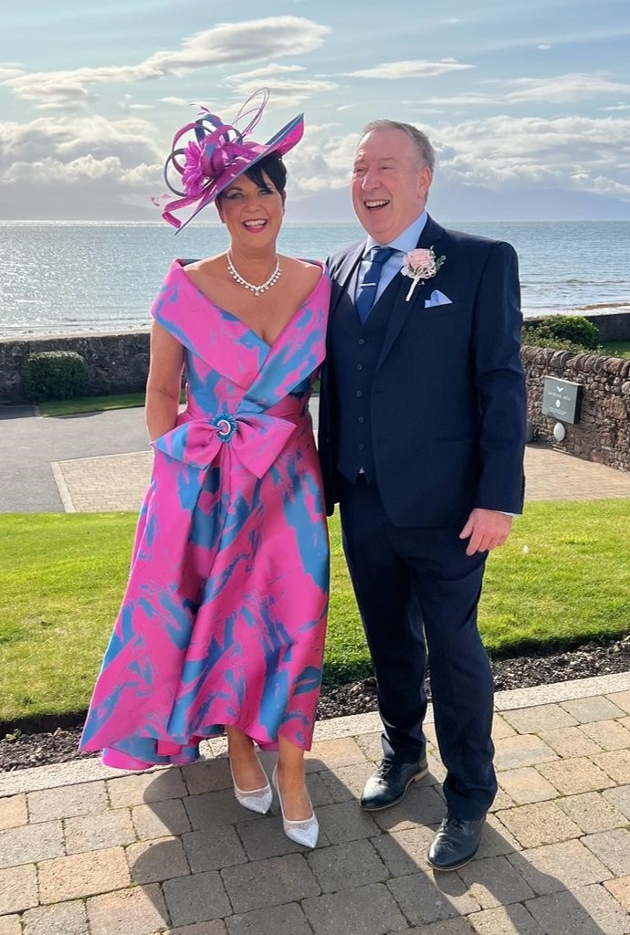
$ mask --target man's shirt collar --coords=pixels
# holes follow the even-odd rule
[[[368,236],[364,253],[364,257],[369,256],[370,252],[374,247],[385,246],[389,246],[404,254],[416,249],[420,237],[426,224],[427,218],[427,212],[423,211],[419,217],[394,240],[385,244],[380,244],[370,236]]]

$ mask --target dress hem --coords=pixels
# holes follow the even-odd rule
[[[186,744],[181,744],[171,741],[161,741],[154,738],[142,738],[156,741],[156,745],[158,752],[161,745],[172,748],[170,752],[162,754],[157,753],[155,761],[141,760],[117,748],[113,745],[102,748],[89,744],[81,744],[79,749],[84,752],[95,752],[102,751],[100,759],[103,765],[111,768],[131,770],[146,770],[159,766],[179,766],[192,764],[200,760],[199,746],[201,742],[224,736],[224,727],[235,727],[242,730],[237,724],[225,724],[217,728],[215,733],[204,735],[197,735]],[[260,739],[244,730],[242,731],[264,752],[277,752],[279,748],[279,738],[284,736],[280,728],[276,740]],[[296,743],[294,736],[289,741],[305,753],[310,751],[312,746],[312,735],[305,744]]]

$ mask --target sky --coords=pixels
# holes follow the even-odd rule
[[[439,156],[431,202],[442,215],[514,219],[534,217],[630,217],[630,0],[442,0],[432,3],[337,0],[242,0],[237,4],[192,0],[31,0],[3,5],[0,39],[0,219],[158,220],[159,212],[150,201],[164,192],[162,170],[174,131],[194,118],[201,103],[230,123],[249,94],[265,85],[272,94],[256,134],[264,141],[298,112],[305,112],[306,136],[286,160],[289,171],[289,217],[312,220],[352,220],[348,183],[354,151],[365,123],[380,116],[414,123],[429,133]]]

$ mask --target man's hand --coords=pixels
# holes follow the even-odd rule
[[[504,544],[510,533],[512,522],[512,516],[493,510],[477,508],[472,510],[467,522],[460,534],[461,539],[469,538],[466,554],[471,557],[475,552],[489,551]]]

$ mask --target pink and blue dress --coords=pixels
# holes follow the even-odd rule
[[[320,473],[308,402],[323,357],[331,284],[323,271],[314,289],[271,346],[236,317],[215,305],[193,284],[180,260],[174,262],[151,312],[155,320],[184,346],[188,401],[173,430],[154,441],[154,468],[139,518],[126,592],[93,694],[81,742],[82,750],[103,750],[103,763],[120,768],[140,769],[156,764],[185,763],[197,760],[199,742],[235,725],[263,747],[276,747],[279,735],[303,749],[310,748],[321,679],[328,599],[329,549]]]

